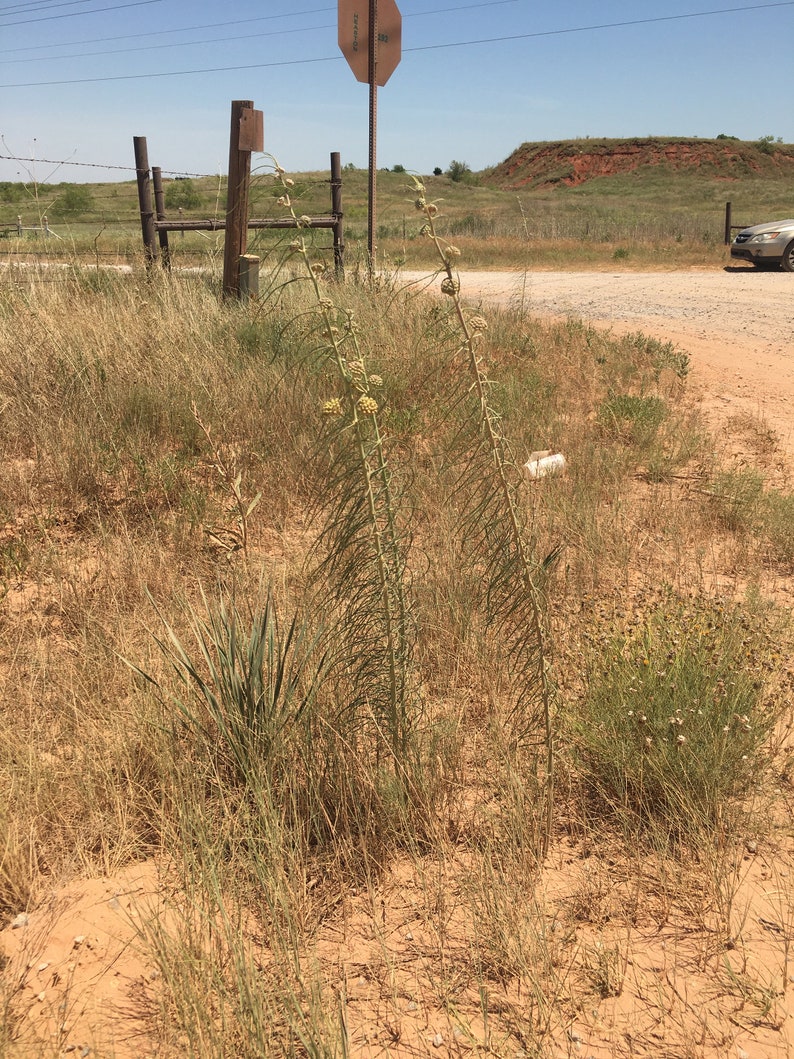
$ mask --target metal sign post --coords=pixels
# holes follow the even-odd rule
[[[357,79],[369,83],[369,180],[368,203],[368,252],[370,269],[374,271],[376,246],[377,103],[377,87],[385,84],[401,59],[401,16],[394,0],[338,0],[338,35],[339,45]]]
[[[377,73],[378,47],[378,9],[377,0],[369,0],[369,36],[368,61],[369,83],[369,145],[368,168],[368,262],[370,272],[374,272],[376,257],[376,192],[377,170]]]

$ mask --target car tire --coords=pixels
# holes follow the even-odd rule
[[[781,265],[784,271],[790,272],[794,272],[794,240],[792,240],[785,249],[782,256]]]

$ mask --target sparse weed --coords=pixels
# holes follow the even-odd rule
[[[583,954],[583,967],[590,986],[600,998],[605,999],[620,996],[623,989],[623,985],[626,969],[626,962],[618,947],[609,945],[600,940],[585,950]]]
[[[763,532],[768,542],[771,557],[789,567],[794,566],[794,495],[781,493],[777,490],[770,490],[766,493],[761,515]]]
[[[597,416],[598,422],[606,435],[641,449],[647,449],[655,438],[660,426],[666,415],[666,406],[660,398],[652,396],[646,397],[627,394],[617,394],[606,399],[600,406]]]
[[[735,532],[750,533],[757,527],[763,496],[763,477],[756,471],[749,469],[740,470],[720,472],[714,477],[711,488],[712,506],[718,522],[727,529]]]
[[[753,536],[767,559],[790,567],[794,560],[794,496],[773,488],[765,489],[764,477],[755,469],[743,469],[719,472],[712,479],[710,493],[712,508],[720,525],[726,529],[746,537]]]

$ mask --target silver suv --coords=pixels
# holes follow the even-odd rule
[[[786,272],[794,272],[794,219],[759,224],[740,231],[731,245],[731,257],[751,262],[760,268],[781,266]]]

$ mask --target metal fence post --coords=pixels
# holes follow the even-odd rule
[[[165,211],[164,192],[160,167],[151,167],[157,222],[166,220]],[[157,232],[160,249],[162,253],[162,265],[165,270],[170,271],[170,253],[168,231],[158,228]]]
[[[151,189],[147,142],[145,137],[137,136],[133,138],[140,214],[143,240],[147,268],[151,268],[156,261],[158,254],[155,232],[154,214]]]
[[[342,196],[342,180],[341,157],[339,152],[332,152],[330,157],[331,171],[331,213],[334,219],[333,234],[334,269],[336,278],[340,281],[344,281],[344,242]]]

